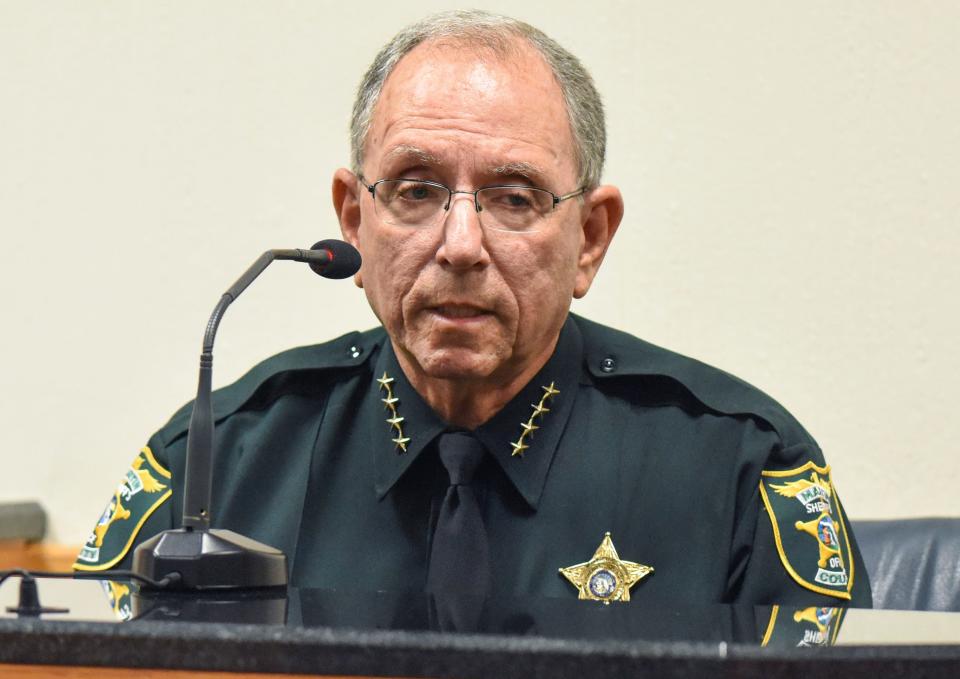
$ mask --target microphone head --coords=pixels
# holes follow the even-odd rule
[[[319,275],[327,278],[338,279],[348,278],[353,275],[359,270],[361,263],[361,256],[357,249],[343,241],[335,239],[327,239],[316,243],[309,249],[326,251],[330,258],[329,263],[321,264],[313,262],[309,263],[310,268]]]

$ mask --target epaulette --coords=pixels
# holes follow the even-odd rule
[[[366,362],[384,340],[386,334],[381,326],[364,332],[352,332],[324,343],[290,349],[263,360],[232,384],[214,391],[212,397],[214,417],[219,420],[236,412],[246,403],[266,384],[280,375],[305,371],[327,371],[357,368]],[[193,405],[192,400],[178,410],[158,433],[166,443],[187,432]]]
[[[614,378],[635,377],[647,377],[671,380],[706,411],[721,415],[747,417],[760,420],[777,432],[786,445],[803,442],[815,444],[813,438],[782,405],[759,389],[728,373],[691,358],[655,345],[623,332],[601,325],[578,316],[572,316],[582,333],[588,370],[593,378],[600,382]]]

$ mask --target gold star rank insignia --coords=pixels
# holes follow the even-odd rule
[[[402,424],[405,418],[399,415],[397,406],[401,400],[393,394],[392,384],[395,378],[389,377],[385,371],[381,377],[376,379],[379,389],[386,392],[386,396],[381,400],[391,416],[384,420],[390,425],[391,435],[394,431],[397,436],[391,439],[400,454],[407,452],[407,445],[411,439],[404,436]]]
[[[654,571],[652,567],[620,559],[608,531],[590,561],[559,569],[560,573],[579,589],[578,599],[603,601],[606,605],[611,601],[630,601],[629,589],[640,580]]]
[[[532,438],[534,431],[541,427],[534,423],[536,418],[542,418],[545,413],[549,413],[551,410],[544,405],[561,391],[556,388],[555,382],[551,382],[550,385],[541,387],[544,393],[537,404],[531,404],[533,411],[528,420],[520,424],[522,431],[518,441],[510,443],[512,449],[511,456],[522,456],[523,452],[530,447],[525,441],[528,437]]]
[[[522,438],[519,442],[511,442],[510,446],[514,449],[511,455],[522,455],[523,451],[529,448],[529,446],[523,443]]]

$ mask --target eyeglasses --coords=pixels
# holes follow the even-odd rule
[[[523,185],[504,185],[483,187],[475,191],[453,190],[442,184],[427,180],[405,179],[381,179],[369,185],[361,175],[360,180],[373,197],[376,214],[384,222],[396,226],[415,228],[429,228],[442,222],[455,194],[471,195],[481,223],[485,228],[508,232],[521,233],[536,231],[542,226],[548,216],[560,202],[584,194],[587,187],[559,196],[545,189]]]

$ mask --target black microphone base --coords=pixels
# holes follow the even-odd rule
[[[248,588],[285,587],[287,583],[286,559],[283,552],[228,530],[179,528],[162,532],[138,546],[133,556],[133,571],[140,575],[156,581],[173,572],[179,572],[182,578],[169,588],[185,590],[234,589]]]

